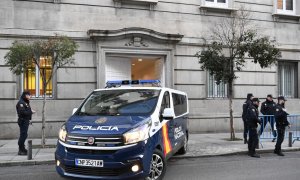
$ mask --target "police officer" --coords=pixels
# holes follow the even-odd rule
[[[25,148],[25,144],[24,144],[27,138],[28,134],[28,129],[30,122],[30,121],[32,118],[32,114],[36,112],[32,110],[30,106],[30,100],[31,96],[29,91],[24,91],[21,96],[16,106],[16,108],[18,116],[18,123],[20,130],[20,136],[18,142],[19,149],[18,154],[19,155],[27,155],[27,151]]]
[[[247,99],[246,100],[243,104],[243,109],[242,118],[244,126],[244,134],[243,132],[244,140],[244,144],[247,144],[248,127],[247,124],[247,110],[252,104],[252,100],[254,97],[252,93],[248,93],[247,95]]]
[[[284,156],[284,155],[281,150],[281,145],[284,139],[285,131],[285,129],[288,125],[289,129],[291,126],[287,119],[287,116],[290,115],[286,112],[285,105],[286,100],[285,97],[281,96],[279,97],[278,98],[278,103],[276,106],[275,116],[276,126],[278,134],[277,137],[277,141],[275,147],[274,153],[280,156]]]
[[[273,138],[272,142],[275,142],[277,134],[275,130],[274,129],[274,117],[276,104],[273,100],[273,97],[270,93],[267,97],[266,101],[262,103],[260,112],[264,115],[270,115],[272,116],[267,116],[263,118],[262,124],[259,132],[261,136],[268,122],[269,122],[271,126],[272,132],[274,138]]]
[[[258,118],[259,116],[259,110],[258,112],[259,102],[260,102],[258,98],[253,98],[252,100],[253,102],[249,107],[247,111],[247,124],[249,129],[249,133],[248,150],[248,155],[252,157],[260,158],[260,155],[257,154],[255,150],[258,143],[258,135],[257,131],[258,123],[261,123],[260,119]]]

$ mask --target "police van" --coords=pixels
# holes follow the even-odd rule
[[[85,99],[78,109],[73,109],[73,114],[60,129],[59,133],[59,137],[55,154],[57,172],[64,177],[69,177],[93,179],[141,179],[158,180],[163,179],[167,166],[166,164],[168,159],[175,154],[186,154],[189,135],[187,122],[189,111],[187,94],[177,90],[159,87],[160,82],[157,80],[138,80],[136,81],[111,81],[107,83],[107,88],[95,90]]]

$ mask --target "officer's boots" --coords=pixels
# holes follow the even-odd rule
[[[25,147],[19,147],[18,155],[25,155],[23,156],[27,155],[27,149],[26,151]]]
[[[256,153],[255,153],[251,155],[251,157],[258,158],[260,158],[260,155]]]
[[[284,155],[281,150],[274,150],[274,153],[278,155],[279,156],[284,156]]]

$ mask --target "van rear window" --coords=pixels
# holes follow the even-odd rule
[[[173,103],[175,114],[177,116],[184,114],[187,112],[187,100],[185,95],[178,94],[174,93],[172,93]]]

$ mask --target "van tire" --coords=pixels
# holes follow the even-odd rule
[[[178,150],[177,154],[182,155],[186,154],[188,150],[188,139],[186,134],[185,136],[184,143],[182,147]]]
[[[162,180],[164,178],[166,171],[167,165],[166,160],[163,154],[160,150],[156,149],[155,149],[152,156],[151,164],[150,168],[150,172],[149,176],[144,179],[147,180]],[[155,169],[160,172],[160,175],[158,177],[157,174],[154,170],[156,170]]]

